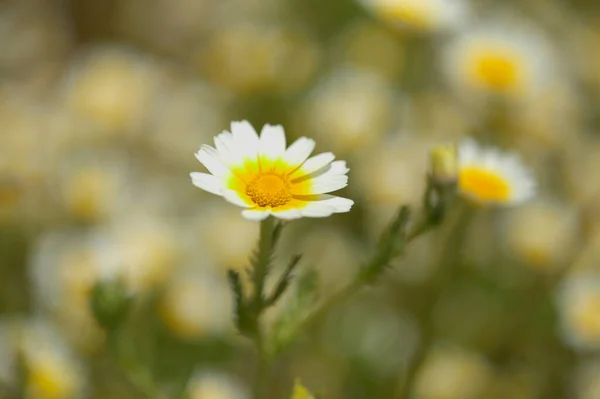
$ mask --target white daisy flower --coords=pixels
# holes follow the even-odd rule
[[[558,292],[557,299],[557,305],[560,317],[563,336],[566,342],[573,347],[582,350],[600,350],[600,274],[596,273],[582,273],[567,278],[563,283]]]
[[[459,26],[465,21],[468,14],[468,9],[466,1],[462,0],[359,0],[364,6],[382,20],[409,28],[424,31],[438,31],[451,29]]]
[[[191,399],[248,399],[249,395],[246,388],[235,378],[227,374],[216,371],[198,371],[193,377],[190,384],[188,394]]]
[[[241,213],[244,218],[252,220],[262,220],[271,215],[281,219],[294,219],[302,217],[325,217],[337,213],[348,212],[353,204],[353,200],[326,194],[344,188],[348,182],[346,162],[342,161],[333,161],[335,157],[331,152],[323,153],[309,158],[315,146],[315,141],[304,137],[299,138],[286,149],[286,140],[283,126],[265,125],[259,136],[248,121],[231,123],[231,132],[225,131],[214,138],[215,148],[204,144],[196,154],[196,158],[207,168],[210,174],[195,172],[190,174],[194,185],[206,191],[223,197],[228,201],[246,209]]]
[[[496,20],[478,24],[464,31],[447,45],[444,55],[443,65],[449,81],[462,94],[476,96],[494,94],[514,98],[520,98],[539,92],[551,79],[554,62],[549,44],[543,35],[531,26]]]
[[[510,153],[503,153],[496,149],[479,147],[472,139],[467,139],[458,146],[458,188],[460,195],[480,205],[513,205],[522,203],[534,196],[536,185],[535,180],[516,154]]]

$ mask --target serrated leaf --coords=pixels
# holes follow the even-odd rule
[[[266,306],[272,306],[285,292],[289,286],[292,278],[292,274],[301,259],[302,255],[296,255],[291,258],[286,269],[281,276],[273,292],[269,298],[266,302]]]

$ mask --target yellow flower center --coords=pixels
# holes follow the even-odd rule
[[[512,89],[517,85],[520,78],[520,70],[518,62],[514,55],[500,52],[483,53],[476,56],[473,65],[473,71],[475,78],[485,86],[492,90],[500,91],[504,91]]]
[[[279,175],[275,174],[262,174],[255,178],[246,188],[246,193],[254,203],[261,207],[267,207],[265,206],[275,207],[284,205],[291,199],[290,184],[286,179]]]
[[[580,305],[580,308],[576,310],[575,320],[577,329],[587,337],[600,337],[600,296],[593,296],[584,303]]]
[[[510,193],[510,187],[505,179],[492,171],[484,170],[474,167],[468,167],[462,169],[459,174],[459,187],[461,191],[470,195],[483,202],[505,202],[509,199]]]

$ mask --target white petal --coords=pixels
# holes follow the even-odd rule
[[[225,131],[218,135],[214,138],[215,146],[218,152],[221,159],[227,166],[231,167],[239,165],[243,163],[243,159],[237,152],[233,140],[233,136],[229,131]]]
[[[467,138],[462,141],[459,146],[458,151],[459,165],[463,166],[470,163],[477,158],[480,149],[476,142],[472,138]]]
[[[193,185],[206,191],[218,195],[222,195],[224,189],[222,183],[219,179],[212,175],[204,173],[196,172],[191,172],[190,175]]]
[[[347,198],[324,194],[319,196],[319,197],[315,202],[319,204],[323,204],[332,207],[336,213],[341,213],[350,211],[350,210],[354,203],[354,201]]]
[[[242,215],[245,219],[250,220],[257,221],[261,221],[267,218],[271,213],[269,210],[258,210],[248,209],[243,211],[242,210]]]
[[[284,160],[293,168],[300,166],[310,155],[314,149],[315,145],[315,141],[304,137],[301,137],[291,144],[286,151],[284,155]]]
[[[324,204],[320,204],[319,202],[315,202],[309,204],[301,210],[303,216],[308,217],[325,217],[330,216],[335,212],[334,208]]]
[[[233,137],[233,143],[235,147],[235,151],[242,157],[255,159],[258,155],[260,145],[260,141],[258,136],[251,124],[247,121],[231,122],[231,129]]]
[[[344,161],[336,161],[331,163],[331,167],[329,171],[325,174],[340,175],[345,174],[349,172],[349,168],[346,166],[346,162]]]
[[[200,150],[195,154],[196,158],[215,176],[222,177],[230,173],[229,169],[223,162],[219,155],[218,151],[212,147],[207,145],[202,145]]]
[[[311,186],[310,188],[311,194],[322,194],[338,190],[347,186],[348,182],[348,177],[345,175],[324,175],[318,177],[311,181]],[[293,189],[292,185],[292,192],[294,195]]]
[[[284,128],[280,125],[275,126],[267,124],[262,128],[260,139],[260,152],[268,158],[274,160],[284,155],[286,148],[286,142]]]
[[[254,205],[250,204],[241,197],[236,191],[232,190],[223,190],[223,197],[228,201],[233,204],[244,208],[248,208]]]
[[[276,209],[272,209],[274,210],[271,210],[272,215],[278,218],[285,220],[290,220],[297,219],[302,217],[302,213],[301,210],[297,209],[292,209],[281,211],[277,211]]]
[[[303,165],[296,171],[291,175],[295,178],[299,178],[310,174],[322,168],[326,167],[335,159],[335,155],[331,152],[327,152],[311,157],[305,161]]]

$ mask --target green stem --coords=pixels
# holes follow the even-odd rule
[[[117,363],[126,376],[129,381],[135,389],[149,399],[166,399],[152,378],[150,372],[141,364],[128,358],[124,352],[124,343],[122,340],[122,335],[120,329],[114,329],[107,332],[108,346]]]
[[[412,361],[408,366],[400,393],[399,398],[407,399],[411,396],[418,372],[423,364],[430,349],[434,341],[434,328],[432,314],[435,306],[443,292],[444,285],[448,282],[452,280],[460,261],[460,251],[462,250],[466,237],[472,214],[470,207],[466,206],[461,211],[456,221],[453,231],[441,252],[441,256],[439,260],[439,270],[436,276],[432,279],[430,290],[432,294],[426,301],[422,312],[421,329],[421,341],[418,349]]]
[[[257,312],[256,316],[257,320],[264,305],[264,289],[266,276],[268,272],[269,265],[272,248],[274,221],[274,217],[269,217],[262,221],[260,225],[259,248],[257,261],[253,276],[254,290],[254,305]]]
[[[396,245],[393,241],[395,237],[388,237],[387,241],[373,257],[368,263],[347,286],[331,296],[314,311],[296,328],[289,341],[293,343],[295,337],[303,331],[305,331],[320,320],[334,307],[352,297],[364,287],[370,284],[383,272],[390,261],[401,254],[395,252]],[[406,234],[404,245],[409,243],[429,230],[432,226],[425,217]]]
[[[271,255],[273,250],[273,237],[275,222],[273,217],[269,217],[261,222],[260,228],[259,247],[255,269],[253,275],[254,292],[253,305],[253,333],[252,337],[258,353],[259,363],[257,369],[253,392],[254,399],[264,399],[266,396],[266,391],[268,387],[268,373],[269,361],[264,346],[264,336],[260,322],[260,317],[265,308],[265,295],[264,290],[266,277],[268,273]]]

